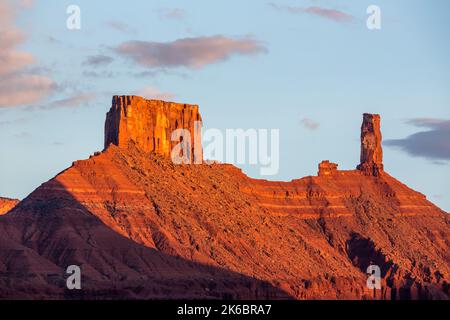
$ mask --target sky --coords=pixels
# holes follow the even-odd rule
[[[129,94],[199,105],[205,128],[280,129],[280,166],[278,174],[265,179],[286,181],[316,174],[318,162],[327,159],[337,163],[340,169],[354,169],[359,161],[359,136],[363,112],[379,113],[381,117],[385,170],[445,210],[450,211],[450,29],[450,0],[362,0],[200,1],[106,1],[78,0],[62,1],[0,0],[0,179],[0,196],[22,199],[42,183],[49,180],[76,160],[83,159],[103,148],[103,133],[105,114],[110,108],[112,95]],[[369,5],[379,6],[381,15],[381,29],[369,30],[366,25]],[[67,28],[68,8],[75,4],[80,10],[80,29]],[[259,177],[259,169],[251,165],[242,165],[244,172],[253,177]]]

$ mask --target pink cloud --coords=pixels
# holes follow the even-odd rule
[[[135,92],[135,94],[143,97],[148,99],[152,99],[169,101],[173,100],[176,96],[172,93],[168,92],[162,92],[155,88],[151,86],[147,86]]]
[[[350,15],[344,12],[333,9],[330,9],[314,6],[303,9],[305,13],[309,13],[317,15],[339,22],[349,22],[353,20],[353,16]]]
[[[1,1],[0,4],[0,26],[2,26],[2,27],[11,23],[11,18],[13,14],[13,9],[7,1]]]
[[[311,14],[319,16],[337,22],[350,22],[354,20],[354,17],[351,15],[342,11],[316,6],[305,7],[289,6],[284,6],[273,3],[270,3],[270,6],[278,10],[281,10],[297,14]]]
[[[266,48],[260,43],[251,38],[235,39],[226,37],[221,35],[215,36],[178,39],[172,42],[129,41],[121,44],[115,49],[118,53],[131,59],[135,62],[148,67],[174,67],[183,66],[193,68],[199,68],[209,64],[225,60],[234,55],[253,55],[266,52]]]
[[[19,3],[20,7],[24,9],[29,9],[33,6],[33,2],[35,1],[32,0],[20,0]]]
[[[13,25],[13,20],[18,9],[30,7],[33,1],[25,1],[17,2],[15,7],[12,2],[3,0],[0,4],[0,41],[1,45],[0,50],[0,107],[8,107],[32,103],[39,101],[49,94],[55,86],[54,82],[49,78],[25,72],[25,69],[33,64],[36,61],[32,54],[25,52],[18,51],[16,47],[25,41],[25,36],[22,31],[17,28]]]
[[[30,54],[22,52],[8,51],[4,52],[0,52],[0,77],[5,76],[14,72],[22,70],[25,67],[29,65],[34,61],[34,57]]]
[[[55,86],[55,83],[49,78],[42,76],[27,74],[17,74],[15,75],[11,75],[7,77],[0,77],[0,107],[14,106],[32,103],[39,101],[51,93]]]
[[[314,120],[309,118],[302,118],[300,122],[302,126],[309,130],[313,131],[319,128],[320,124]]]

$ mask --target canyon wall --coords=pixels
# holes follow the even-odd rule
[[[197,107],[128,96],[115,97],[105,125],[105,150],[83,160],[75,161],[70,167],[39,187],[0,219],[0,298],[95,299],[291,299],[449,299],[450,268],[448,215],[430,202],[421,194],[409,188],[382,170],[381,138],[378,115],[364,115],[361,137],[361,163],[358,170],[338,170],[338,165],[329,161],[320,162],[318,174],[287,182],[252,179],[231,164],[205,163],[198,165],[175,165],[169,155],[172,144],[170,133],[177,128],[190,128],[200,117]],[[66,289],[65,271],[68,265],[82,266],[82,291]],[[381,271],[381,290],[367,289],[367,266],[377,264]],[[193,146],[201,146],[194,138]]]
[[[188,163],[198,163],[202,161],[201,130],[201,123],[202,119],[197,105],[182,104],[157,100],[149,100],[136,96],[114,96],[112,100],[112,106],[106,116],[105,127],[105,150],[111,143],[120,147],[127,147],[129,142],[132,141],[141,149],[146,152],[153,152],[166,156],[171,156],[171,153],[175,146],[181,143],[185,144],[186,154],[180,152],[180,156],[185,155]],[[186,129],[189,134],[188,136],[177,135],[175,129]]]

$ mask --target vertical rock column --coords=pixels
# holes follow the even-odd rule
[[[361,147],[360,164],[356,167],[366,175],[378,176],[383,171],[382,154],[382,137],[380,127],[380,116],[377,114],[371,114],[365,113],[363,116],[363,120],[361,128]]]
[[[181,137],[174,141],[171,140],[172,134],[176,129],[187,129],[190,135],[190,163],[194,162],[198,163],[202,161],[201,132],[201,118],[197,105],[182,104],[157,100],[149,100],[136,96],[114,96],[112,100],[112,106],[106,116],[105,127],[105,149],[111,144],[126,148],[131,140],[141,149],[147,152],[155,152],[164,156],[170,157],[172,149],[181,142]]]

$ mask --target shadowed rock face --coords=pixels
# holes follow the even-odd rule
[[[67,170],[68,175],[60,175],[45,183],[21,202],[18,208],[0,220],[0,298],[17,299],[147,299],[192,299],[196,298],[221,299],[292,299],[287,293],[269,283],[213,265],[192,261],[165,249],[166,238],[163,232],[149,233],[160,246],[145,246],[123,235],[104,223],[96,214],[103,215],[98,210],[95,215],[85,205],[100,205],[99,198],[90,192],[93,186],[80,189],[82,183],[68,180],[82,178],[77,172],[83,162],[77,162],[74,167]],[[78,265],[81,269],[83,290],[66,290],[66,268],[70,265]],[[101,206],[106,205],[108,216],[117,218],[121,209],[108,202]],[[140,211],[134,211],[135,218],[141,215]],[[117,193],[121,199],[122,189]],[[127,200],[133,203],[133,196]],[[102,193],[103,186],[97,189]],[[145,209],[145,202],[141,209]]]
[[[363,122],[361,128],[361,150],[360,163],[357,168],[367,175],[372,175],[376,176],[383,171],[382,154],[382,138],[380,126],[380,116],[376,114],[371,114],[365,113],[363,116]]]
[[[132,139],[125,145],[110,145],[106,150],[86,160],[77,161],[69,168],[38,188],[5,216],[0,217],[0,297],[34,297],[72,298],[71,293],[65,292],[63,270],[70,264],[80,265],[83,272],[84,298],[242,298],[351,299],[375,298],[388,299],[448,299],[450,277],[448,216],[419,193],[409,188],[386,173],[376,176],[357,170],[342,171],[334,164],[326,162],[321,165],[326,174],[284,182],[251,179],[233,165],[221,164],[175,165],[169,157],[143,150],[142,146]],[[379,265],[382,272],[382,289],[374,292],[367,289],[365,270],[370,263]]]

